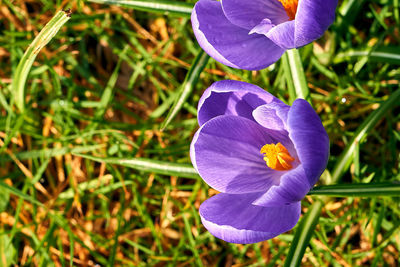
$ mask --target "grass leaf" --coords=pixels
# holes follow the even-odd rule
[[[190,17],[193,8],[193,4],[181,2],[173,1],[148,0],[138,1],[134,0],[88,0],[91,2],[103,4],[116,5],[125,7],[132,8],[143,11],[161,13],[167,15],[174,15],[182,17]]]
[[[210,57],[207,53],[206,53],[200,48],[199,52],[194,61],[177,96],[174,103],[167,116],[161,127],[161,130],[164,130],[181,109],[189,96],[192,92],[198,80],[200,75],[204,69]]]
[[[21,59],[14,74],[11,87],[15,95],[16,104],[19,110],[23,112],[25,108],[25,84],[32,65],[36,57],[40,51],[56,34],[59,30],[70,18],[70,11],[59,11],[48,23],[40,32],[29,46],[25,53]]]
[[[391,196],[400,196],[400,183],[369,183],[367,184],[338,184],[334,185],[318,186],[312,189],[308,194],[311,195],[322,195],[334,197],[368,197]]]
[[[88,155],[80,154],[74,154],[80,156],[87,159],[99,162],[103,162],[109,164],[114,164],[123,166],[141,171],[148,172],[156,173],[158,174],[176,176],[180,177],[193,178],[197,179],[199,176],[194,168],[189,164],[183,164],[167,162],[149,159],[141,158],[126,159],[114,158],[102,158]]]

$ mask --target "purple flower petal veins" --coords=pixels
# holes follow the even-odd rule
[[[249,35],[249,30],[242,28],[231,23],[225,16],[220,2],[211,0],[200,0],[196,5],[192,14],[192,26],[196,37],[201,47],[212,57],[218,61],[230,67],[246,69],[252,70],[256,70],[265,68],[278,60],[284,52],[284,50],[266,37],[258,34],[253,35]]]
[[[221,193],[203,202],[199,211],[203,225],[215,236],[228,242],[245,244],[263,241],[274,237],[293,228],[299,219],[301,211],[300,202],[296,202],[292,204],[279,207],[264,207],[250,204],[258,197],[258,194],[242,194],[236,195]]]
[[[231,67],[250,70],[257,70],[262,69],[276,62],[286,50],[303,46],[321,37],[335,19],[335,11],[338,0],[250,0],[246,1],[240,0],[201,0],[196,3],[192,13],[192,24],[194,33],[201,47],[216,60]],[[291,10],[297,10],[294,17],[289,17],[290,12],[285,10],[283,3],[290,2]]]
[[[289,106],[257,86],[237,81],[219,81],[206,90],[199,102],[198,113],[200,128],[196,133],[191,144],[190,155],[194,166],[206,183],[221,193],[204,202],[199,209],[203,224],[213,235],[226,241],[236,243],[254,243],[274,237],[294,227],[300,215],[300,202],[316,182],[326,166],[329,153],[329,139],[317,114],[305,100],[299,99]],[[279,168],[266,160],[285,160],[278,150],[262,155],[259,150],[266,145],[277,148],[278,142],[290,156],[290,163],[285,163],[286,168]]]

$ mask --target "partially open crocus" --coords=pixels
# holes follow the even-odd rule
[[[191,144],[190,154],[193,165],[207,184],[221,192],[202,203],[200,207],[200,216],[205,227],[215,236],[228,242],[237,243],[254,243],[272,238],[293,228],[300,216],[300,202],[317,181],[326,166],[329,153],[329,141],[328,136],[318,116],[306,100],[298,99],[290,107],[269,93],[254,85],[242,82],[228,80],[215,83],[205,91],[199,102],[198,117],[200,128],[196,133]]]
[[[201,0],[196,3],[192,13],[192,24],[195,35],[201,47],[212,57],[216,60],[231,67],[250,70],[257,70],[265,68],[278,60],[286,49],[297,48],[305,45],[321,37],[334,20],[338,0],[223,0],[219,1],[209,0]]]

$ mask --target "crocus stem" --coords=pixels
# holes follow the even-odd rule
[[[288,64],[285,64],[286,68],[290,68],[287,70],[291,75],[290,79],[288,79],[288,84],[293,83],[295,91],[296,98],[301,98],[307,100],[311,104],[310,92],[307,84],[305,75],[300,55],[297,49],[286,50],[287,61],[288,59]]]
[[[11,86],[18,109],[23,113],[25,109],[25,84],[32,65],[37,55],[40,51],[55,35],[59,30],[70,18],[70,11],[59,11],[45,26],[29,46],[20,61],[16,69],[15,74],[13,78]]]
[[[296,93],[294,86],[289,60],[288,55],[288,53],[284,53],[281,58],[281,63],[283,66],[286,83],[287,89],[289,96],[289,104],[292,104],[296,99],[297,98]]]

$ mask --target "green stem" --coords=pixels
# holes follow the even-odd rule
[[[296,92],[294,86],[294,82],[293,82],[291,70],[288,55],[288,53],[284,53],[282,56],[281,60],[281,64],[283,64],[284,73],[286,81],[286,84],[289,96],[289,104],[291,104],[295,101],[297,97]]]
[[[288,83],[293,83],[295,91],[296,98],[301,98],[307,100],[311,104],[310,92],[307,83],[300,55],[297,49],[286,50],[287,61],[288,59],[288,64],[286,64],[286,72],[290,72],[291,79],[288,79]]]
[[[16,95],[14,95],[17,107],[23,113],[25,109],[25,84],[29,73],[33,63],[37,55],[40,51],[55,35],[59,30],[70,18],[70,11],[59,11],[45,26],[29,46],[20,61],[15,72],[11,85],[12,91]]]

